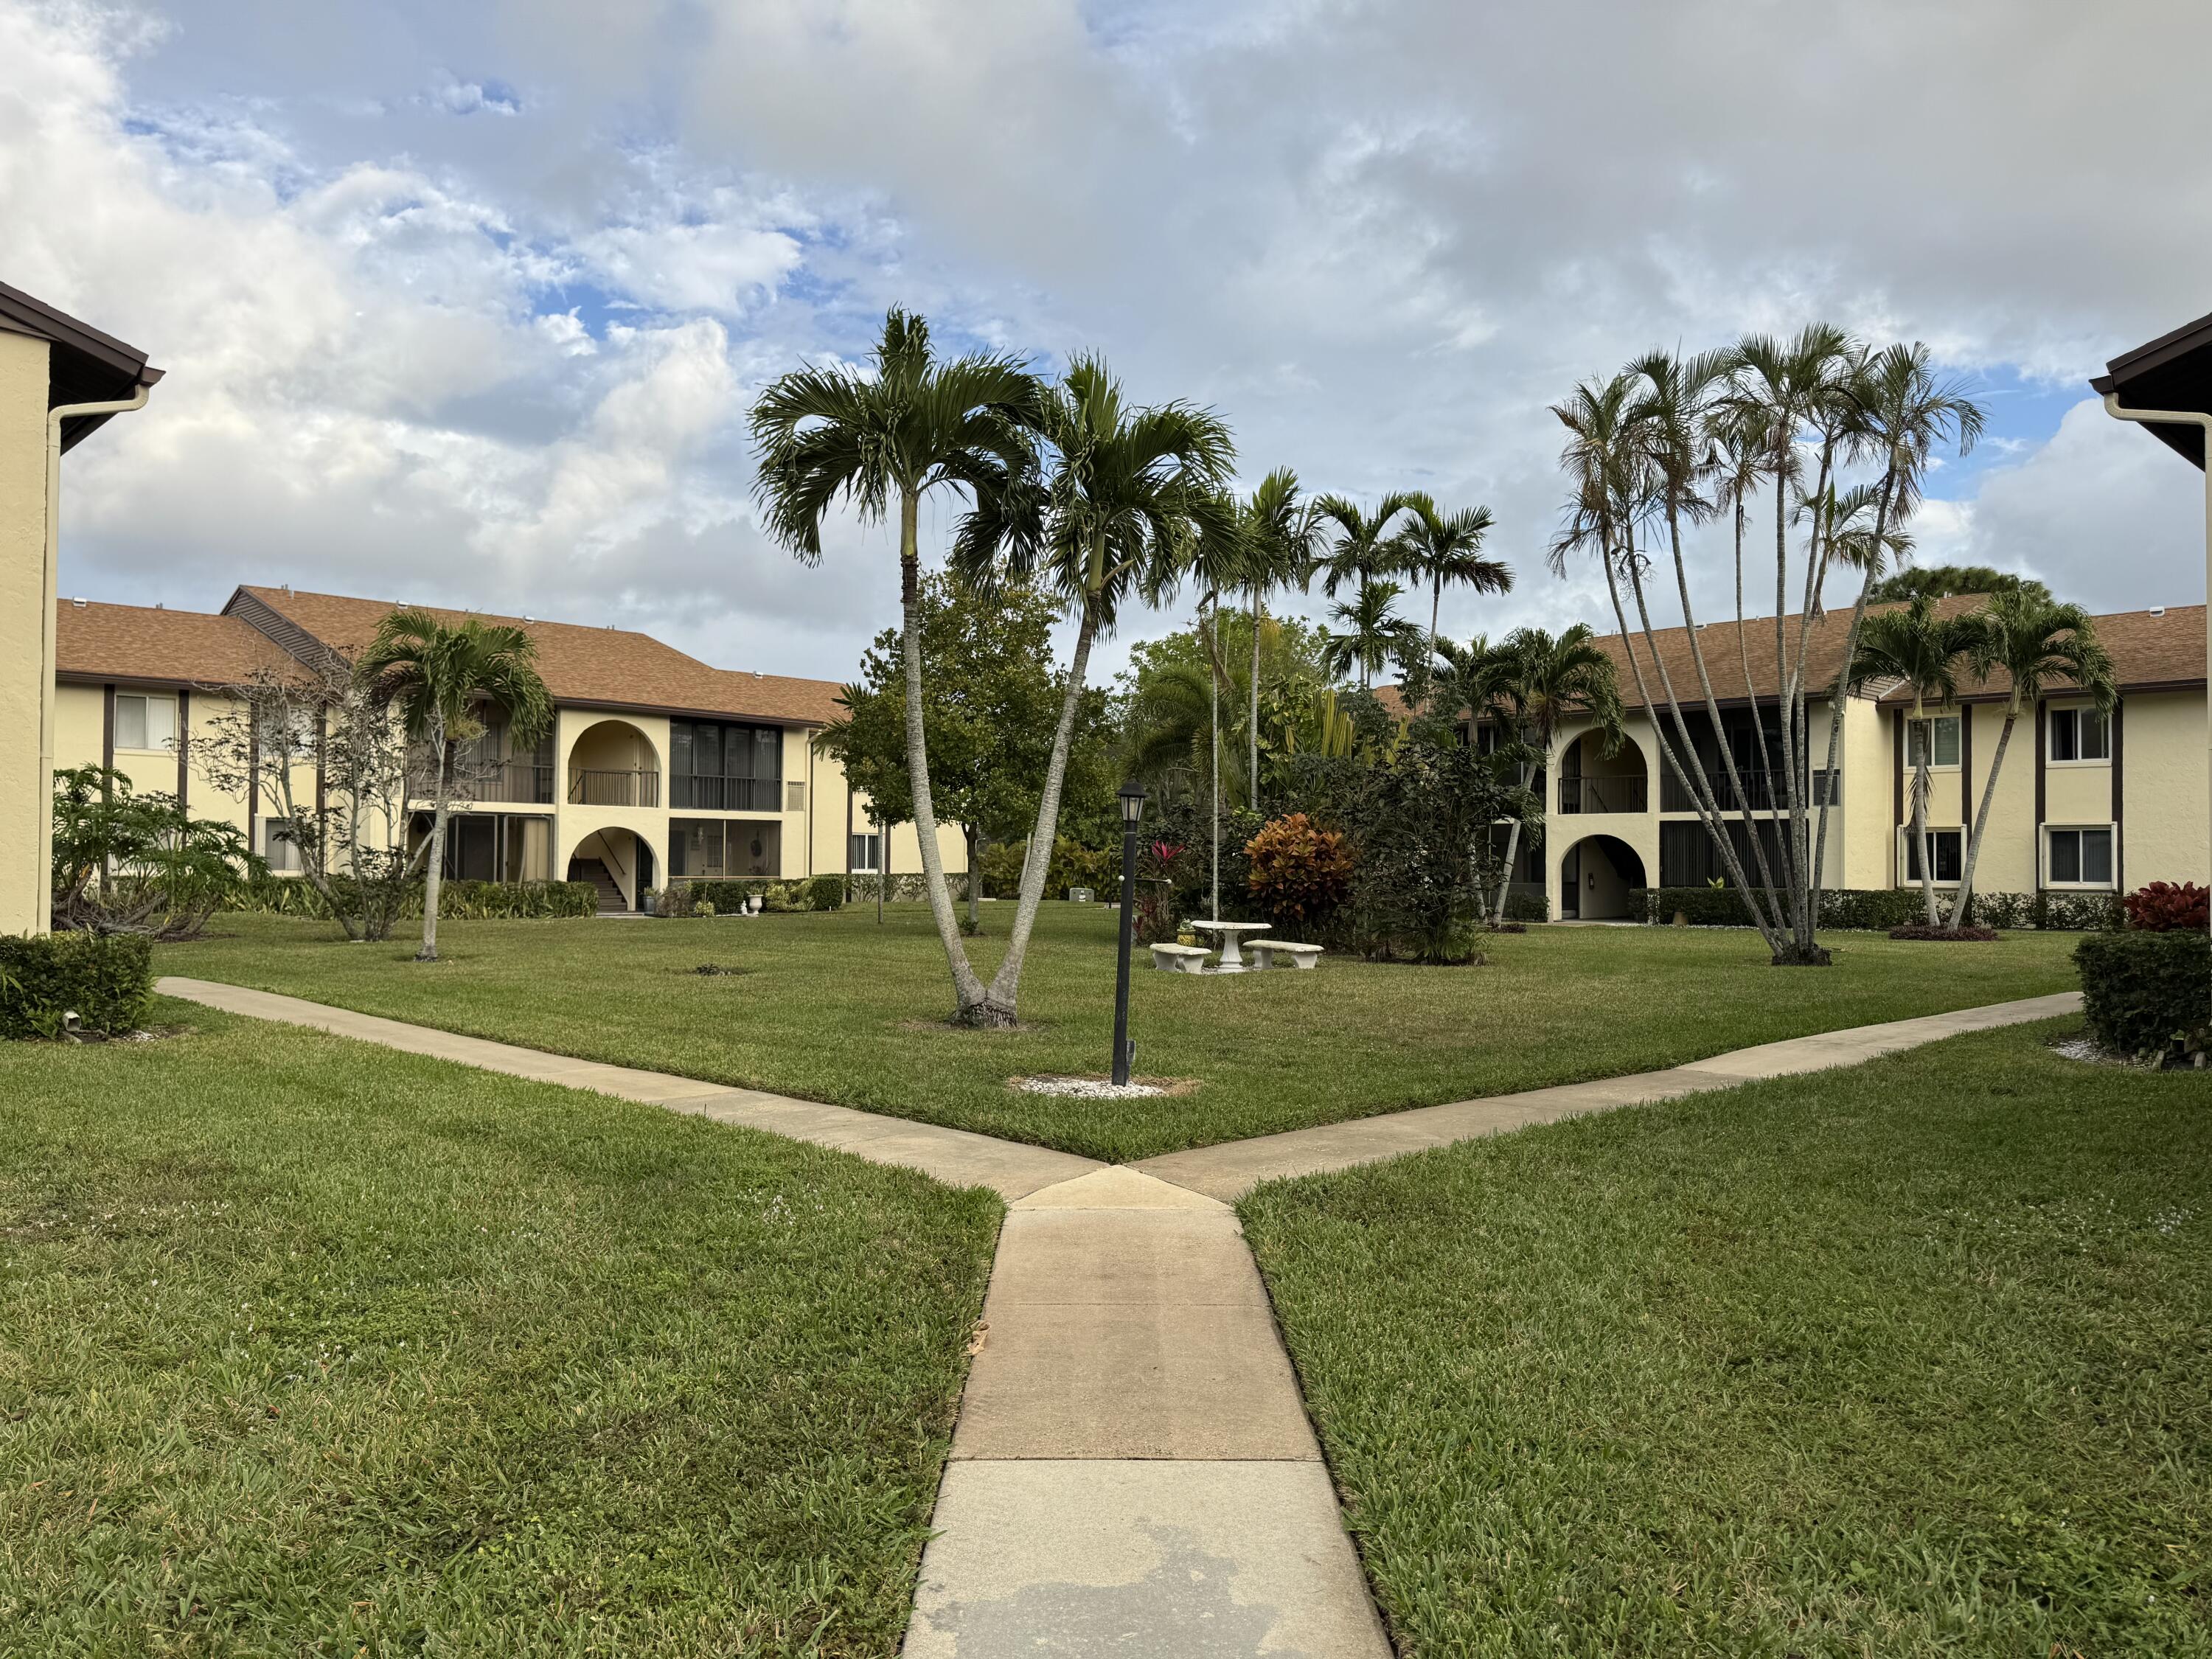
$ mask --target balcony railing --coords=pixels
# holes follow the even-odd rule
[[[503,763],[490,766],[473,781],[470,791],[472,798],[479,802],[517,804],[550,804],[554,801],[555,767],[525,761]]]
[[[676,810],[775,812],[784,810],[782,780],[677,775],[671,777],[672,807]]]
[[[1710,760],[1706,764],[1706,775],[1721,811],[1741,811],[1746,801],[1753,811],[1786,811],[1789,804],[1786,776],[1783,772],[1760,769],[1738,772],[1743,787],[1741,799],[1731,786],[1725,769]],[[1665,811],[1697,811],[1696,795],[1670,770],[1662,775],[1662,810]],[[1811,774],[1812,789],[1808,805],[1840,804],[1840,771],[1822,770]]]
[[[570,772],[568,796],[568,804],[599,806],[631,806],[658,807],[659,800],[659,778],[657,771],[643,769],[628,770],[581,769]]]
[[[1559,811],[1563,813],[1643,813],[1648,810],[1648,780],[1643,775],[1601,776],[1562,776],[1559,781],[1560,794]]]

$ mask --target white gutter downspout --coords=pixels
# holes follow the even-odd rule
[[[65,418],[135,411],[146,405],[151,385],[141,384],[131,398],[60,405],[48,410],[44,546],[41,590],[42,676],[39,690],[40,729],[40,781],[36,787],[41,797],[51,794],[56,747],[58,524],[61,491],[61,424]],[[33,933],[42,935],[51,931],[52,817],[50,807],[37,811],[37,866],[40,871]]]
[[[2123,408],[2116,392],[2106,392],[2101,397],[2106,411],[2115,419],[2139,423],[2154,422],[2196,425],[2203,432],[2205,442],[2206,552],[2207,601],[2206,605],[2208,682],[2207,691],[2207,727],[2208,767],[2212,769],[2212,414],[2196,411],[2168,411]]]

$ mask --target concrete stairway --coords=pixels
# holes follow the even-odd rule
[[[621,890],[601,860],[575,860],[572,864],[569,879],[591,882],[599,892],[598,909],[600,914],[628,913],[630,908]]]

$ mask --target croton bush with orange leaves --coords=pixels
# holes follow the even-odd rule
[[[1303,812],[1267,822],[1247,844],[1249,890],[1275,928],[1295,938],[1320,927],[1349,896],[1354,858],[1344,835],[1318,827]]]

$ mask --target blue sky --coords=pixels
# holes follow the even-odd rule
[[[2212,118],[2191,76],[2212,40],[2204,9],[2144,1],[2090,10],[2048,0],[1875,1],[1835,11],[1725,0],[1475,9],[1435,0],[1320,0],[1188,7],[1036,0],[755,0],[744,6],[547,0],[271,9],[253,0],[175,0],[159,8],[0,0],[0,276],[149,348],[170,373],[149,409],[74,455],[64,582],[90,596],[209,608],[247,579],[649,627],[716,663],[842,678],[896,607],[886,537],[842,523],[819,570],[802,569],[753,525],[744,410],[763,380],[805,359],[857,356],[892,302],[924,310],[944,341],[1064,358],[1101,351],[1140,399],[1193,398],[1231,420],[1249,478],[1288,464],[1316,490],[1426,487],[1449,505],[1487,503],[1519,581],[1508,599],[1446,602],[1455,634],[1601,616],[1599,590],[1540,569],[1561,496],[1549,402],[1657,342],[1696,348],[1826,317],[1880,341],[1921,338],[1984,395],[1989,440],[1931,477],[1919,554],[2029,568],[2100,609],[2202,597],[2198,483],[2170,454],[2096,410],[2082,382],[2111,355],[2212,307],[2212,178],[2193,165]],[[1174,612],[1128,619],[1124,641],[1175,625]]]

